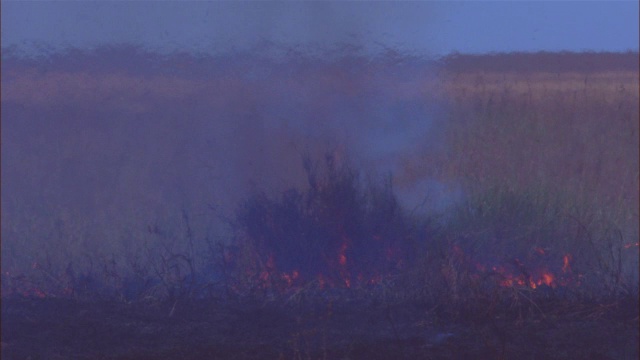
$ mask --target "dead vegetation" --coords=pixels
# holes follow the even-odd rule
[[[286,359],[381,358],[439,358],[630,359],[638,357],[638,72],[616,69],[577,73],[456,71],[452,66],[443,78],[421,79],[420,86],[398,86],[398,98],[406,89],[419,89],[419,97],[444,104],[447,111],[436,123],[443,128],[445,147],[414,151],[402,158],[397,174],[381,177],[363,172],[340,151],[303,156],[296,179],[297,185],[273,192],[255,189],[238,203],[232,215],[212,211],[204,218],[187,206],[151,218],[126,209],[140,230],[101,233],[124,239],[122,249],[106,241],[89,253],[94,243],[89,217],[75,216],[65,206],[56,214],[54,196],[36,208],[22,207],[12,195],[7,218],[3,213],[2,326],[2,356],[8,358],[281,358]],[[148,112],[158,98],[172,97],[162,112],[204,92],[207,98],[228,90],[227,99],[266,96],[264,90],[246,92],[251,83],[239,78],[194,87],[190,78],[152,77],[140,82],[122,74],[108,82],[109,74],[90,76],[58,73],[41,76],[28,72],[11,78],[7,103],[51,107],[43,82],[67,89],[50,91],[72,103],[90,92],[78,91],[79,84],[89,84],[98,97],[127,89],[139,94],[116,106],[118,112]],[[406,209],[396,195],[421,179],[433,179],[464,195],[453,197],[446,207],[431,206],[427,197],[420,208]],[[57,152],[15,152],[25,161],[20,174],[38,174],[37,160],[74,153],[61,142]],[[349,89],[334,72],[310,76],[349,98]],[[29,231],[48,236],[36,252],[19,245]],[[230,229],[224,235],[203,231],[202,223],[221,221]],[[92,128],[78,144],[91,148]],[[51,80],[52,75],[70,78],[69,82]],[[305,87],[292,76],[287,84]],[[14,111],[29,120],[29,110]],[[7,129],[31,133],[12,124]],[[146,93],[145,86],[165,93]],[[328,103],[330,96],[315,93]]]

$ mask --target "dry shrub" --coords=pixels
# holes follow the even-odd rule
[[[241,250],[238,259],[238,270],[253,278],[257,287],[279,288],[319,281],[331,288],[349,288],[378,284],[385,278],[392,276],[414,263],[416,242],[411,225],[393,194],[390,178],[381,184],[370,182],[365,185],[359,174],[347,164],[338,164],[332,156],[326,156],[324,163],[317,163],[306,157],[305,166],[308,177],[308,186],[306,190],[291,189],[281,194],[279,198],[272,198],[263,193],[254,194],[238,208],[236,220],[237,240]]]

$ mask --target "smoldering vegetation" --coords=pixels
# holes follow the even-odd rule
[[[2,358],[492,358],[638,358],[638,75],[636,54],[496,54],[488,56],[454,55],[440,59],[426,59],[393,51],[372,58],[349,46],[313,54],[298,48],[259,47],[248,53],[159,55],[133,46],[107,46],[92,50],[71,49],[29,57],[15,49],[2,49]]]
[[[253,190],[277,193],[290,187],[304,185],[303,155],[318,156],[327,152],[343,157],[353,156],[373,170],[391,171],[393,156],[424,145],[415,134],[427,133],[435,106],[427,106],[419,99],[418,82],[407,77],[420,67],[418,62],[396,65],[386,58],[373,60],[344,54],[331,63],[298,55],[271,60],[244,54],[205,58],[182,54],[166,58],[129,47],[116,47],[87,52],[77,50],[37,60],[10,57],[3,61],[3,232],[3,263],[6,270],[32,268],[47,258],[56,273],[65,267],[86,268],[88,259],[98,255],[123,266],[158,237],[181,248],[186,215],[200,251],[207,241],[221,241],[227,235],[225,222],[239,201]],[[386,86],[394,77],[385,68],[405,73],[407,91],[395,92]],[[424,68],[421,77],[432,76]],[[389,114],[399,115],[393,121]]]
[[[427,59],[393,52],[370,58],[347,46],[312,56],[301,50],[264,47],[252,52],[217,55],[177,54],[159,55],[131,46],[112,46],[89,50],[72,49],[39,57],[25,57],[13,48],[2,52],[2,296],[105,298],[125,300],[252,296],[271,298],[298,292],[321,293],[330,288],[351,289],[383,290],[385,301],[415,299],[434,304],[478,304],[495,299],[487,294],[523,287],[574,299],[637,295],[638,105],[637,74],[627,64],[638,54],[515,54],[484,58],[457,55],[441,59]]]

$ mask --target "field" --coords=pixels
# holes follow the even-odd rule
[[[480,56],[456,55],[437,62],[391,56],[373,60],[351,54],[325,61],[303,56],[276,61],[245,53],[206,59],[183,54],[162,57],[126,47],[53,55],[47,59],[23,59],[2,51],[2,357],[11,359],[42,358],[248,358],[317,359],[431,358],[634,359],[639,355],[638,283],[639,195],[639,78],[636,54],[509,54]]]

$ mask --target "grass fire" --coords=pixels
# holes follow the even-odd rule
[[[638,357],[638,228],[639,128],[638,53],[528,53],[447,56],[436,60],[393,53],[371,58],[347,47],[328,57],[291,54],[276,59],[254,52],[204,56],[188,54],[158,55],[133,46],[111,46],[88,50],[70,50],[35,59],[2,50],[2,358],[162,359],[240,358],[306,359],[475,358],[629,359]]]

